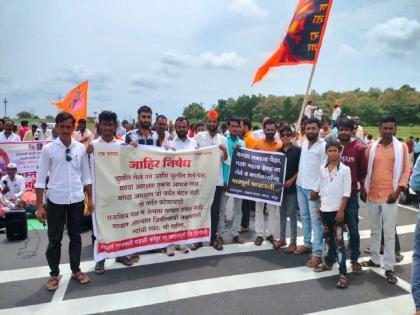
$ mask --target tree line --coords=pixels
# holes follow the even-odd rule
[[[351,91],[340,92],[330,91],[323,93],[317,93],[314,89],[311,93],[309,100],[311,100],[322,109],[328,122],[330,119],[333,105],[337,102],[341,105],[342,113],[351,116],[359,116],[363,124],[368,125],[376,125],[382,115],[393,115],[397,118],[399,125],[418,125],[420,121],[420,92],[406,84],[398,89],[390,88],[383,90],[376,88],[371,88],[365,92],[359,89]],[[260,94],[258,95],[243,95],[236,98],[220,99],[212,107],[219,113],[221,121],[226,121],[230,116],[243,117],[248,117],[255,122],[260,122],[264,116],[269,116],[278,121],[287,120],[292,122],[297,120],[298,118],[304,95],[286,96],[281,96],[271,95],[265,96]],[[183,115],[193,122],[205,120],[206,110],[202,104],[193,102],[184,108]]]

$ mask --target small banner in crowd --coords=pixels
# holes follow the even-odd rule
[[[213,200],[221,157],[220,150],[217,146],[195,150],[178,152],[151,149],[146,146],[135,147],[122,145],[95,144],[95,196],[94,229],[96,238],[95,247],[95,260],[131,254],[141,251],[163,248],[171,244],[185,244],[208,241],[210,237],[210,208]]]
[[[33,188],[34,184],[36,180],[36,175],[38,168],[39,160],[42,148],[46,144],[51,141],[26,141],[24,142],[12,142],[0,143],[0,170],[3,175],[6,173],[6,168],[9,163],[15,163],[17,166],[17,172],[25,178],[26,188]]]
[[[262,151],[252,150],[244,148],[236,148],[232,156],[227,195],[239,198],[263,202],[276,205],[280,205],[282,200],[286,163],[286,156],[282,153]]]

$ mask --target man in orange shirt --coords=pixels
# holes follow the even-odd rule
[[[279,233],[279,224],[280,220],[279,207],[271,204],[267,204],[268,220],[267,228],[265,228],[263,211],[264,207],[264,202],[256,202],[255,221],[255,229],[257,236],[255,241],[255,245],[260,246],[264,240],[264,235],[268,235],[266,239],[272,243],[276,248],[277,240],[279,239],[279,235],[273,235]],[[282,141],[274,139],[277,131],[275,120],[268,119],[263,122],[263,127],[265,138],[257,140],[254,147],[255,150],[277,152],[282,146]]]
[[[386,116],[380,121],[379,130],[381,138],[370,145],[367,151],[368,170],[365,182],[365,187],[367,192],[371,230],[370,249],[372,254],[371,259],[362,265],[366,267],[380,267],[380,255],[381,231],[383,226],[384,240],[384,249],[383,262],[385,271],[386,279],[390,284],[397,284],[397,279],[393,270],[395,263],[395,230],[398,211],[398,200],[400,192],[407,186],[409,175],[409,165],[408,150],[406,144],[399,141],[395,138],[396,130],[396,119],[392,116]]]

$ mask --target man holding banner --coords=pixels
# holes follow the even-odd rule
[[[230,161],[232,157],[234,149],[237,147],[245,147],[245,143],[238,136],[240,129],[240,119],[234,118],[230,118],[228,121],[228,127],[229,133],[227,136],[227,142],[228,160],[223,162],[224,190],[222,194],[220,206],[219,221],[217,233],[221,238],[224,233],[225,224],[224,219],[226,211],[226,205],[229,197],[226,194],[227,186],[229,181],[230,165]],[[242,199],[237,197],[233,197],[233,213],[234,211],[232,229],[233,243],[245,244],[245,239],[240,236],[239,233],[241,225],[242,215]]]
[[[197,141],[198,148],[202,148],[211,146],[218,145],[221,151],[220,163],[219,163],[217,184],[211,208],[211,233],[210,244],[217,250],[223,250],[223,239],[217,235],[217,230],[219,218],[219,213],[221,197],[223,192],[223,161],[228,160],[227,145],[226,137],[218,133],[219,121],[219,114],[215,111],[210,111],[207,115],[207,119],[206,123],[207,131],[201,132],[196,135],[194,139]]]
[[[263,213],[264,209],[264,202],[256,202],[255,219],[255,231],[257,235],[255,242],[255,245],[260,246],[264,240],[264,234],[268,233],[267,240],[271,242],[276,249],[279,245],[276,240],[280,238],[275,235],[279,229],[279,207],[270,203],[266,205],[268,213],[268,220],[267,229],[265,228],[264,215]],[[277,130],[275,121],[271,119],[266,119],[263,124],[263,127],[265,138],[257,140],[254,148],[255,150],[277,152],[282,146],[282,142],[275,139],[276,132]]]

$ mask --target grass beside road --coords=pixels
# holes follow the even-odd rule
[[[402,138],[404,140],[408,140],[409,137],[412,136],[415,138],[418,137],[420,138],[420,125],[415,125],[417,126],[398,126],[397,129],[397,136],[398,138]],[[376,126],[362,126],[365,132],[373,134],[374,138],[374,139],[378,138],[379,132],[378,127]]]

